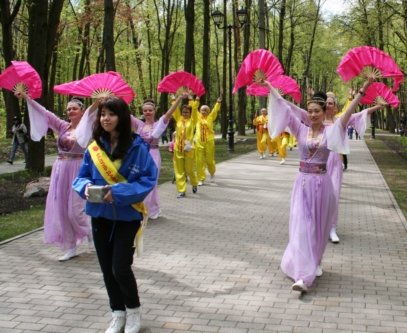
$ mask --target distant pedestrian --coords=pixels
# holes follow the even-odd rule
[[[13,164],[13,163],[17,149],[20,147],[24,154],[25,162],[27,161],[27,143],[28,139],[27,134],[27,129],[26,127],[16,115],[13,119],[13,125],[11,131],[13,135],[12,142],[12,146],[9,158],[7,161],[9,164]]]
[[[353,134],[354,128],[352,126],[348,126],[347,131],[348,136],[351,141],[353,138]]]

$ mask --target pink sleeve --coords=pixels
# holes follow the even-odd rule
[[[140,131],[144,126],[144,122],[136,117],[132,115],[131,116],[131,126],[133,131],[137,133],[140,133]]]
[[[162,115],[159,120],[154,124],[154,128],[151,135],[152,135],[153,138],[158,139],[159,139],[168,126],[169,122],[166,122],[165,115]]]
[[[357,113],[352,114],[347,126],[352,126],[358,133],[362,138],[368,125],[370,122],[370,114],[368,114],[367,109]]]
[[[280,133],[284,132],[288,126],[290,130],[295,136],[298,136],[302,125],[301,121],[297,118],[295,112],[292,111],[291,107],[291,103],[282,98],[279,93],[273,88],[270,91],[268,105],[268,128],[271,138],[277,137]]]

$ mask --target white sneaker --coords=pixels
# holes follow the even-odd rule
[[[315,273],[317,278],[318,277],[319,277],[323,275],[323,271],[321,266],[319,265],[318,265]]]
[[[203,181],[199,181],[198,184],[198,186],[203,186],[204,182],[203,184]]]
[[[264,156],[262,155],[260,155],[260,159],[264,159]]]
[[[337,228],[333,227],[330,232],[330,239],[332,243],[339,243],[340,241],[340,240],[336,232],[336,229]]]
[[[106,333],[122,333],[126,323],[126,312],[124,311],[113,311],[112,314],[112,320],[109,327],[108,328],[105,332]]]
[[[70,249],[62,256],[57,259],[61,262],[63,262],[69,260],[74,257],[76,256],[76,247],[71,249]]]
[[[127,333],[137,333],[140,331],[141,325],[141,306],[137,308],[131,309],[127,309],[127,315],[125,328],[124,332]]]
[[[159,212],[151,216],[149,216],[149,219],[154,220],[158,219],[161,215],[161,211],[159,211]]]
[[[215,178],[215,177],[214,173],[213,175],[210,175],[210,182],[213,183]]]
[[[296,291],[305,292],[309,289],[307,287],[304,283],[303,280],[299,280],[292,285],[292,290]]]
[[[286,163],[284,162],[286,162],[284,158],[280,161],[279,165],[280,164],[281,165]]]

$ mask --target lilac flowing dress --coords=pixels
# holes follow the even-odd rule
[[[168,126],[169,122],[165,123],[165,116],[162,116],[158,121],[154,122],[153,126],[146,126],[145,122],[141,121],[141,120],[131,116],[132,126],[144,141],[149,144],[150,148],[150,154],[154,161],[158,169],[157,180],[158,182],[161,165],[161,157],[159,149],[159,140],[162,134]],[[147,196],[144,201],[147,207],[149,217],[158,216],[161,212],[160,208],[160,204],[157,183],[152,191]]]
[[[335,125],[328,127],[324,126],[323,133],[317,138],[312,138],[310,134],[310,128],[301,122],[295,114],[291,111],[289,103],[279,96],[278,92],[271,90],[269,98],[269,112],[272,116],[269,122],[269,129],[271,136],[282,131],[279,130],[288,126],[290,131],[297,137],[300,157],[300,171],[297,176],[292,190],[289,226],[289,242],[282,258],[281,269],[286,275],[295,281],[303,280],[306,286],[311,286],[316,276],[316,270],[322,259],[328,241],[331,227],[338,208],[331,177],[326,170],[326,166],[331,149],[342,152],[345,147],[346,132],[344,128],[339,121]]]
[[[341,154],[349,154],[349,148],[348,137],[345,135],[341,153],[331,151],[327,163],[327,172],[331,177],[337,206],[339,206],[340,195],[343,178],[343,171]],[[370,122],[370,116],[366,110],[362,111],[351,115],[346,127],[353,126],[362,138],[363,137],[368,123]],[[309,120],[306,111],[292,104],[288,105],[293,115],[295,115],[299,120],[305,124],[309,124]],[[337,227],[339,210],[337,210],[333,219],[332,227]],[[285,124],[275,120],[280,128]],[[334,119],[336,124],[340,118],[340,117]],[[327,126],[333,126],[333,124],[324,124]],[[269,119],[272,120],[272,115]],[[274,117],[277,115],[275,112]],[[273,129],[276,131],[279,129]]]
[[[33,139],[39,139],[46,134],[48,127],[58,134],[57,144],[58,150],[58,157],[53,165],[51,174],[49,191],[47,196],[44,220],[44,242],[48,244],[56,244],[63,250],[67,250],[73,248],[77,245],[90,234],[90,224],[89,218],[84,212],[84,200],[76,193],[72,190],[72,182],[76,177],[82,162],[83,153],[85,149],[78,144],[75,137],[75,131],[71,131],[69,123],[60,119],[54,114],[46,110],[43,106],[32,100],[27,100],[30,119],[30,124],[36,124],[31,129],[31,135]]]

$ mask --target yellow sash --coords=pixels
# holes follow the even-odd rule
[[[105,151],[101,149],[95,141],[94,141],[88,146],[88,150],[93,161],[97,169],[102,176],[109,185],[112,185],[118,183],[127,183],[126,178],[121,175],[118,171],[121,163],[112,162],[105,152]],[[139,202],[131,205],[135,210],[143,214],[143,220],[139,229],[136,235],[136,244],[138,255],[141,256],[141,252],[138,251],[142,251],[142,239],[143,231],[146,225],[148,218],[148,213],[147,208],[143,202]]]

